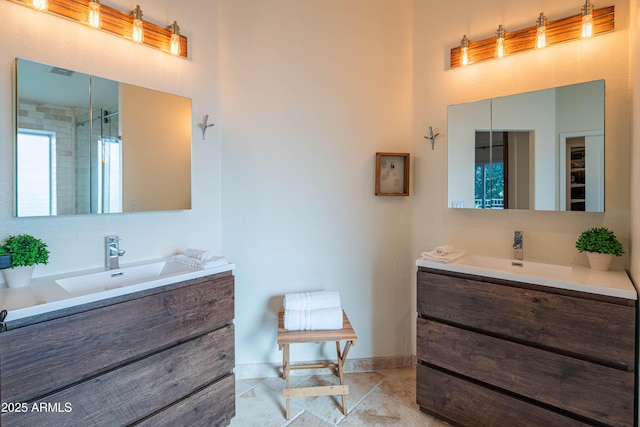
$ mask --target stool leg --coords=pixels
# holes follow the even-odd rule
[[[344,385],[343,362],[343,355],[341,355],[340,341],[336,341],[337,360],[338,366],[338,372],[340,380],[340,385]],[[347,415],[347,402],[346,395],[342,393],[342,402],[343,414]]]
[[[283,347],[283,373],[286,383],[285,387],[288,389],[290,388],[290,361],[289,344],[285,344]],[[285,416],[287,420],[290,418],[290,398],[286,397],[286,411]]]

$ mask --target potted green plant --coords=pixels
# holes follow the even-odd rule
[[[576,248],[581,252],[586,252],[591,268],[597,270],[608,270],[614,255],[620,257],[624,252],[623,247],[615,235],[613,231],[605,227],[593,227],[593,228],[583,231],[576,242]]]
[[[35,265],[48,263],[49,252],[46,243],[39,239],[27,234],[9,236],[0,247],[0,252],[11,256],[11,267],[3,270],[7,284],[10,288],[24,287],[29,285],[30,281]]]

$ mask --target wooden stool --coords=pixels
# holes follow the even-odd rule
[[[346,314],[343,309],[343,328],[336,330],[284,330],[284,312],[279,312],[278,333],[277,340],[280,350],[283,350],[283,377],[286,381],[286,387],[281,394],[286,400],[286,419],[290,419],[290,398],[311,396],[342,395],[342,405],[343,413],[347,415],[346,396],[349,392],[349,388],[344,382],[343,366],[351,346],[356,344],[357,336]],[[289,344],[302,343],[318,343],[336,341],[337,363],[298,364],[291,366]],[[290,388],[290,370],[297,369],[314,369],[317,368],[337,368],[337,373],[340,379],[340,386],[325,386],[294,388]],[[340,341],[346,341],[343,352],[340,345]]]

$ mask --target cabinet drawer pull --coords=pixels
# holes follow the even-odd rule
[[[4,321],[7,315],[8,315],[8,311],[6,309],[2,309],[4,310],[0,311],[0,332],[5,332],[7,329],[6,324]]]

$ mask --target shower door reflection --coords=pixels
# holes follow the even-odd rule
[[[115,213],[122,212],[122,176],[121,159],[122,157],[120,139],[113,137],[106,137],[100,139],[99,143],[100,147],[99,151],[100,157],[99,161],[100,171],[98,178],[98,195],[100,204],[99,208],[99,212],[104,213]]]

